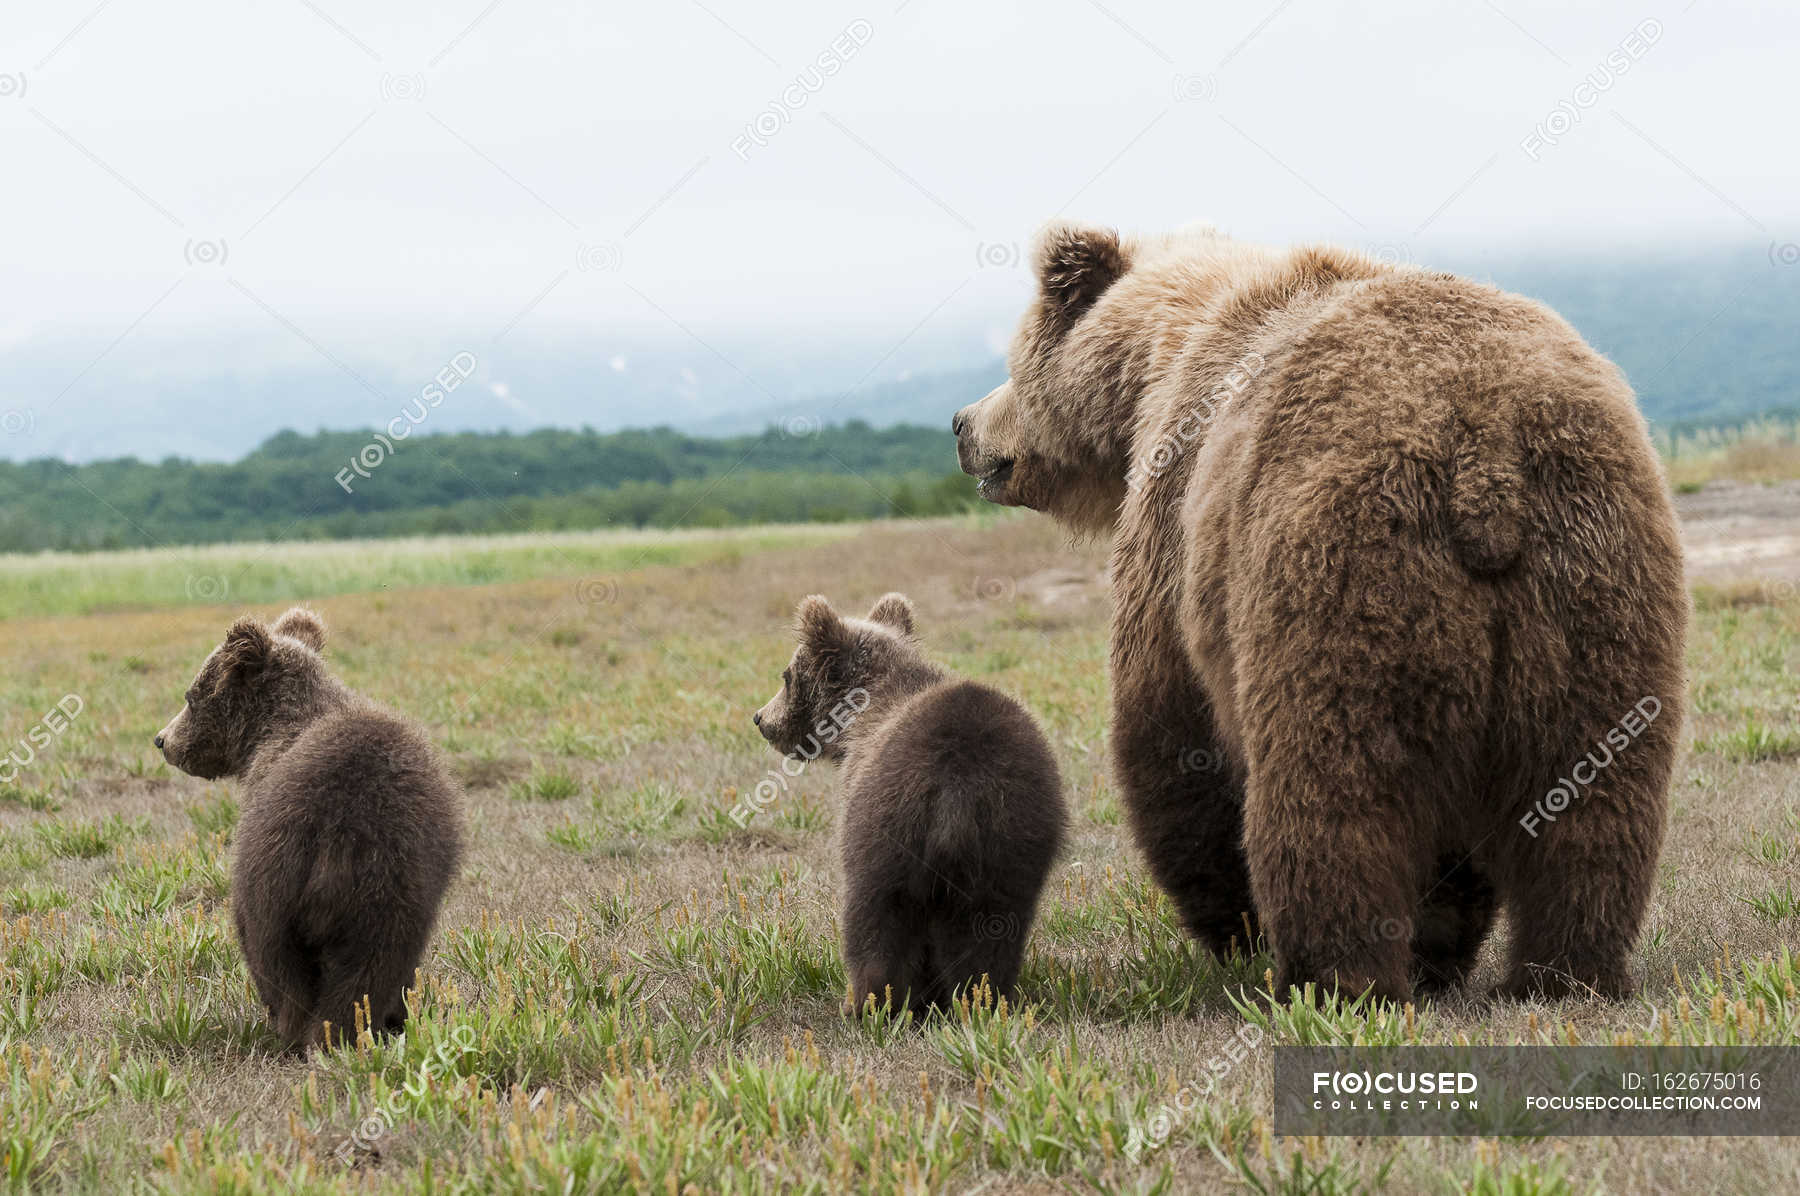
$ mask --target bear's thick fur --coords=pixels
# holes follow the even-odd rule
[[[799,606],[797,647],[778,693],[753,718],[774,748],[804,761],[822,756],[843,763],[841,838],[845,893],[842,930],[852,1009],[869,998],[922,1012],[986,977],[996,994],[1013,990],[1043,884],[1065,835],[1067,820],[1055,758],[1041,730],[1020,703],[989,687],[950,676],[925,659],[914,639],[914,612],[904,595],[888,594],[861,620],[842,618],[818,595]]]
[[[366,1003],[372,1032],[398,1029],[405,1020],[403,995],[427,946],[444,892],[455,872],[462,846],[461,792],[423,733],[414,725],[350,692],[327,673],[322,657],[325,627],[313,612],[295,607],[269,627],[247,617],[236,621],[189,686],[184,707],[154,739],[170,764],[194,776],[244,778],[243,813],[236,829],[231,898],[236,930],[253,981],[278,1033],[295,1049],[320,1042],[327,1021],[335,1038],[352,1034],[356,1005]]]
[[[1652,889],[1683,712],[1687,599],[1672,504],[1632,393],[1618,371],[1543,305],[1456,276],[1391,266],[1336,248],[1267,249],[1204,231],[1127,242],[1108,230],[1053,224],[1034,247],[1039,289],[1011,348],[1009,381],[955,417],[960,462],[990,501],[1033,508],[1112,540],[1112,754],[1139,847],[1195,934],[1217,951],[1257,924],[1278,956],[1278,993],[1308,980],[1394,999],[1464,978],[1501,904],[1512,930],[1507,992],[1629,991],[1629,956]]]

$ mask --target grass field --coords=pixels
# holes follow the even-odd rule
[[[820,543],[852,534],[844,524],[813,523],[699,531],[609,531],[289,543],[280,545],[257,542],[89,553],[0,554],[0,619],[22,615],[73,614],[275,602],[378,590],[400,590],[614,573],[650,565],[725,560],[771,548]]]
[[[1189,943],[1135,857],[1107,771],[1104,558],[1034,517],[720,534],[569,538],[554,552],[524,543],[347,545],[10,561],[0,566],[0,751],[15,750],[58,701],[80,712],[0,794],[0,1189],[251,1193],[301,1191],[1106,1191],[1777,1192],[1800,1186],[1800,1143],[1771,1139],[1276,1139],[1268,1127],[1271,1045],[1322,1042],[1800,1042],[1800,603],[1793,586],[1702,578],[1691,646],[1693,710],[1656,897],[1636,963],[1643,993],[1631,1003],[1483,1004],[1469,995],[1415,1009],[1265,1008],[1238,995],[1265,984],[1266,952],[1216,963]],[[974,1005],[924,1024],[841,1014],[831,768],[814,766],[744,829],[727,812],[778,763],[748,723],[786,662],[792,605],[813,590],[855,607],[898,585],[914,597],[927,647],[950,666],[1021,696],[1051,732],[1078,819],[1034,931],[1019,1009]],[[150,745],[200,661],[241,608],[272,616],[299,594],[320,594],[335,667],[351,685],[424,721],[468,785],[472,852],[449,899],[405,1036],[299,1057],[280,1054],[255,1005],[223,905],[238,789],[172,774]],[[1252,1023],[1259,1045],[1208,1085]],[[225,594],[196,593],[185,574],[231,578]],[[1161,1124],[1168,1139],[1128,1152],[1134,1133]],[[1474,990],[1499,979],[1492,946]]]
[[[1709,481],[1724,479],[1756,483],[1800,479],[1800,421],[1791,418],[1767,417],[1728,428],[1705,428],[1682,432],[1660,431],[1654,436],[1672,485],[1682,492],[1693,492]]]

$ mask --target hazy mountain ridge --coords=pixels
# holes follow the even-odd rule
[[[591,427],[603,432],[662,425],[700,436],[736,435],[791,423],[811,427],[860,419],[874,426],[945,426],[951,413],[1002,380],[1004,367],[992,346],[1012,317],[998,313],[911,339],[898,355],[893,342],[871,332],[788,340],[768,335],[685,337],[516,335],[497,346],[449,335],[368,337],[345,348],[328,336],[337,365],[280,331],[264,339],[197,338],[176,343],[127,341],[94,359],[103,345],[28,342],[0,352],[0,460],[182,457],[227,461],[239,459],[279,429],[380,427],[408,405],[454,352],[473,352],[479,365],[471,380],[430,413],[432,432]],[[1765,246],[1724,250],[1554,258],[1496,254],[1433,258],[1430,262],[1538,298],[1555,308],[1626,371],[1652,421],[1734,418],[1800,403],[1800,268]],[[889,375],[871,377],[871,361],[885,362]]]

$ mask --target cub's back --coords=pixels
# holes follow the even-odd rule
[[[432,885],[447,879],[462,851],[461,792],[423,732],[409,721],[372,704],[359,703],[315,721],[251,787],[240,833],[240,850],[246,856],[288,854],[316,866],[322,856],[331,855],[338,866],[375,871]]]
[[[900,703],[861,747],[845,792],[846,843],[864,843],[870,851],[903,851],[935,871],[981,869],[1012,861],[1030,865],[1055,855],[1067,826],[1060,777],[1050,745],[1035,720],[1018,702],[992,688],[966,680],[951,680],[928,688]]]

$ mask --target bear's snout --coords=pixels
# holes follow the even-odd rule
[[[178,768],[182,767],[181,752],[183,724],[187,712],[185,707],[152,737],[153,746],[163,754],[165,760]]]
[[[1010,380],[979,400],[960,409],[952,418],[951,425],[956,441],[959,466],[964,473],[979,480],[982,497],[990,501],[1004,501],[1003,493],[1015,461],[995,433],[1011,427],[1016,414],[1011,409]]]
[[[956,439],[958,463],[960,469],[971,476],[980,477],[992,469],[992,461],[972,431],[972,421],[969,415],[970,408],[965,408],[953,418],[952,426]]]
[[[752,714],[752,722],[764,739],[771,744],[775,742],[784,714],[777,707],[777,700],[771,700]]]

